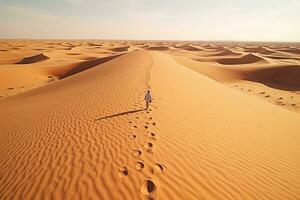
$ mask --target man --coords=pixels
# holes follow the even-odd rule
[[[151,95],[149,90],[148,90],[145,95],[145,99],[144,97],[146,104],[146,111],[148,109],[149,105],[150,102],[151,104],[152,99]]]

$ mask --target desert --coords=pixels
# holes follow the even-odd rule
[[[260,199],[299,199],[300,190],[300,43],[262,42],[240,42],[128,40],[14,40],[2,39],[0,44],[0,199]],[[145,109],[144,95],[147,90],[151,91],[153,99],[149,109]]]

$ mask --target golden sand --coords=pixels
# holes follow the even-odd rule
[[[300,57],[298,44],[254,43],[219,43],[127,41],[15,41],[1,40],[0,46],[0,199],[217,199],[300,199]],[[148,110],[144,109],[144,92],[149,89],[152,91],[153,101]]]

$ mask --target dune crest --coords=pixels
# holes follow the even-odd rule
[[[242,54],[236,53],[235,53],[232,51],[228,49],[226,49],[222,51],[221,52],[210,55],[208,56],[231,56],[240,55]]]

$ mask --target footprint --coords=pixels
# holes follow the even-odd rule
[[[154,191],[155,193],[156,187],[156,186],[152,180],[148,179],[149,180],[146,180],[142,186],[141,190],[142,194],[147,195],[149,195],[153,193]]]
[[[136,124],[134,127],[135,128],[137,128]]]
[[[129,121],[130,125],[132,122],[133,121]]]
[[[249,89],[247,90],[250,92],[253,90]]]
[[[142,161],[140,161],[136,163],[136,169],[140,171],[141,170],[143,169],[145,165],[144,164]]]
[[[148,129],[148,126],[144,126],[145,129]]]
[[[147,136],[151,138],[150,139],[156,140],[155,135],[155,133],[146,133],[149,135]]]
[[[139,117],[136,117],[136,119],[139,119]]]
[[[149,117],[149,120],[152,120],[152,117]]]
[[[131,138],[131,140],[136,138],[136,135],[129,135],[130,136],[128,136],[130,140]]]
[[[156,123],[155,122],[152,123],[155,127]]]
[[[258,94],[265,94],[265,92],[261,92]]]
[[[128,175],[128,171],[127,167],[122,167],[124,168],[119,169],[119,175],[120,177],[124,177]]]
[[[271,96],[269,95],[264,96],[267,97],[267,98]]]
[[[295,106],[297,105],[294,103],[290,105]]]
[[[281,97],[279,98],[278,99],[278,100],[282,100],[284,98]]]
[[[147,142],[144,146],[148,152],[151,152],[153,147],[153,143],[149,142]]]
[[[156,163],[153,165],[152,172],[154,174],[160,174],[165,172],[166,168],[163,164]]]
[[[135,157],[139,157],[142,153],[142,151],[138,150],[134,150],[133,153],[134,158]]]

